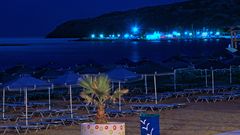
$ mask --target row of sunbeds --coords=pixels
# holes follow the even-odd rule
[[[70,116],[71,113],[69,109],[50,109],[52,110],[46,109],[49,103],[33,102],[29,102],[28,104],[31,109],[29,109],[28,119],[29,121],[29,126],[23,123],[26,118],[24,113],[18,116],[16,114],[17,119],[6,115],[1,121],[2,122],[14,121],[16,124],[0,126],[0,130],[1,130],[3,134],[10,132],[13,132],[19,134],[23,133],[26,134],[33,131],[37,132],[41,130],[47,130],[52,127],[65,126],[69,125],[78,124],[84,121],[93,121],[92,117],[96,114],[96,106],[92,105],[82,104],[84,103],[78,104],[73,104],[73,109],[76,110],[82,109],[89,113],[86,115],[79,115],[79,116],[74,113],[73,117]],[[146,102],[153,101],[155,100],[155,94],[148,94],[150,95],[130,96],[123,96],[124,101],[122,105],[123,109],[119,110],[116,105],[112,105],[107,106],[106,113],[108,117],[123,117],[127,115],[131,115],[138,114],[142,112],[148,111],[157,112],[155,111],[171,110],[187,106],[185,103],[163,104],[146,104]],[[186,89],[185,91],[173,92],[158,93],[157,100],[160,101],[165,100],[171,98],[185,97],[185,98],[189,99],[189,102],[214,102],[226,100],[231,100],[240,97],[240,91],[237,90],[227,91],[227,88],[221,88],[216,94],[212,95],[196,95],[198,94],[202,94],[204,93],[209,94],[211,89],[209,88],[197,88],[195,89]],[[17,102],[13,103],[6,103],[5,106],[9,109],[13,108],[16,113],[20,110],[17,108],[23,108],[26,106],[22,103]],[[126,102],[131,103],[126,106]],[[36,109],[40,107],[42,109]],[[35,119],[36,117],[41,119]]]
[[[5,125],[1,125],[0,128],[0,133],[1,131],[3,135],[4,134],[11,132],[15,133],[20,135],[21,133],[26,134],[30,132],[37,132],[41,130],[43,130],[45,131],[52,127],[66,126],[67,125],[79,124],[85,121],[92,121],[92,119],[90,116],[84,115],[80,115],[82,116],[73,116],[75,117],[68,116],[54,117],[44,118],[38,121],[31,121],[27,124],[24,122],[18,122],[15,124]]]

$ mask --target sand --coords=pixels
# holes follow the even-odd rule
[[[184,108],[172,110],[168,110],[160,112],[160,119],[161,135],[213,135],[224,132],[228,131],[239,130],[240,128],[240,99],[233,101],[226,101],[214,103],[190,103]],[[131,116],[111,119],[111,121],[126,122],[126,135],[140,135],[139,120],[139,115],[134,115],[136,116]],[[32,133],[30,134],[47,135],[80,135],[80,126],[69,126],[67,127],[60,127],[52,129],[45,131],[41,131],[37,133]],[[184,101],[184,99],[173,99],[166,102],[180,102]]]

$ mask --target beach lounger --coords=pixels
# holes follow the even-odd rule
[[[66,122],[71,124],[72,125],[79,125],[83,122],[90,121],[94,121],[88,117],[82,116],[74,116],[72,119],[69,115],[69,117],[67,117],[65,124]]]
[[[15,121],[17,118],[17,116],[13,115],[5,115],[5,116],[0,118],[0,122],[6,123],[5,122]]]
[[[171,93],[173,94],[174,97],[175,95],[175,98],[182,97],[190,97],[188,96],[195,94],[191,92],[186,92],[182,91],[180,92],[175,92]]]
[[[184,92],[190,92],[195,94],[200,93],[204,93],[204,92],[208,93],[213,89],[211,88],[192,88],[190,89],[184,89]]]
[[[20,100],[24,98],[18,95],[9,95],[5,97],[6,101],[9,102],[13,101],[14,102],[20,101]]]
[[[18,127],[20,130],[21,131],[25,132],[24,133],[24,135],[28,134],[26,133],[31,133],[31,131],[34,131],[36,133],[40,130],[45,128],[45,126],[41,125],[18,125]]]
[[[45,107],[49,105],[49,103],[47,102],[29,102],[29,106],[30,105],[34,107]]]
[[[19,103],[7,103],[4,105],[8,108],[12,108],[15,112],[19,109],[24,109],[25,108],[25,104]],[[32,105],[28,105],[28,108],[32,108]]]
[[[217,93],[217,95],[221,95],[227,98],[228,101],[233,100],[234,100],[239,97],[240,97],[240,92],[238,91],[231,91],[229,92],[221,92]]]
[[[54,110],[44,109],[39,109],[37,110],[33,110],[32,112],[34,117],[35,116],[41,116],[43,119],[45,117],[49,117],[53,116],[55,111]]]
[[[28,122],[28,124],[34,126],[38,126],[38,130],[43,129],[47,130],[51,127],[57,127],[60,125],[58,124],[57,124],[49,122],[42,121],[38,121],[36,122]],[[25,126],[25,122],[21,122],[16,124],[21,125]]]
[[[62,96],[62,98],[64,102],[68,102],[70,100],[70,96],[68,95],[64,95],[66,96]],[[72,96],[72,100],[75,101],[76,101],[80,102],[82,98],[79,96]]]
[[[157,96],[157,100],[160,102],[164,100],[168,99],[172,97],[172,95],[167,94],[169,95],[164,94],[166,95],[162,94],[160,94]],[[149,101],[155,101],[156,100],[154,95],[152,95],[149,99]]]
[[[121,117],[125,117],[127,115],[131,115],[138,114],[144,111],[128,110],[130,109],[125,110],[127,109],[122,110],[112,109],[106,109],[106,113],[109,118],[112,117],[116,117],[114,118]]]
[[[51,118],[47,118],[41,119],[41,121],[48,122],[52,124],[60,126],[61,125],[65,125],[65,118],[63,117],[49,117]]]
[[[90,112],[90,110],[96,110],[96,106],[94,105],[80,104],[74,104],[72,105],[73,109],[77,110],[80,109],[86,110],[89,114]],[[70,106],[67,107],[70,108]]]
[[[176,104],[133,104],[135,105],[131,105],[131,109],[134,110],[140,110],[138,109],[142,110],[146,110],[144,111],[151,110],[153,113],[155,110],[160,111],[167,109],[171,109],[170,110],[174,108],[175,106],[176,108]]]
[[[66,126],[68,124],[72,125],[75,124],[79,124],[81,122],[86,121],[90,121],[92,120],[88,117],[83,115],[84,116],[75,116],[72,118],[69,116],[56,117],[43,119],[43,121],[49,122],[53,124],[58,124]]]
[[[13,132],[18,134],[19,135],[20,135],[19,126],[17,125],[2,125],[1,127],[0,125],[0,129],[3,135],[4,135],[9,132]]]
[[[123,98],[128,99],[129,99],[129,103],[138,102],[136,103],[148,102],[151,98],[153,96],[149,95],[142,95],[138,96],[126,97]]]
[[[225,96],[218,95],[214,95],[212,96],[198,96],[195,101],[195,102],[199,102],[199,101],[203,102],[206,101],[207,103],[214,102],[214,103],[218,101],[222,101],[227,98],[223,97]]]

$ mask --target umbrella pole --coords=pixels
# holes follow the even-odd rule
[[[3,88],[3,100],[2,98],[3,102],[3,106],[1,107],[3,107],[2,112],[3,114],[2,115],[4,120],[5,116],[5,88]]]
[[[155,104],[159,103],[157,101],[157,93],[156,80],[156,72],[154,75],[154,84],[155,96]]]
[[[231,65],[229,70],[230,72],[230,78],[229,81],[230,79],[230,84],[232,84],[232,70]]]
[[[121,96],[119,94],[119,111],[121,111]],[[119,80],[119,92],[121,88],[121,82]]]
[[[73,114],[72,103],[72,88],[70,84],[69,86],[69,90],[70,94],[69,92],[70,96],[70,106],[71,118],[73,118]]]
[[[50,92],[54,92],[54,85],[52,83],[51,88],[52,91]]]
[[[177,87],[176,84],[176,68],[174,71],[174,91],[176,92]]]
[[[207,75],[208,77],[207,69],[205,69],[205,85],[206,89],[208,86],[208,78]]]
[[[47,109],[51,110],[51,88],[49,86],[48,90],[48,94],[49,102],[49,108]]]
[[[216,93],[215,92],[215,88],[214,79],[214,70],[212,68],[212,94]]]
[[[147,96],[148,92],[148,88],[147,79],[147,75],[145,73],[145,93]]]
[[[27,87],[25,90],[25,114],[26,122],[25,120],[26,124],[27,126],[28,124],[28,105],[27,96],[28,98],[27,91]]]

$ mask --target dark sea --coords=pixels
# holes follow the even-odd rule
[[[127,41],[102,42],[92,41],[72,41],[75,39],[55,39],[33,38],[0,38],[0,67],[3,68],[9,67],[18,64],[23,64],[34,67],[48,63],[53,62],[63,66],[71,66],[76,64],[80,64],[90,60],[95,61],[101,64],[112,64],[119,60],[123,58],[127,58],[131,60],[136,62],[145,59],[149,59],[156,62],[160,62],[170,57],[175,56],[181,55],[194,57],[205,56],[210,56],[215,53],[220,53],[225,50],[225,49],[231,41],[225,40],[215,40],[217,39],[209,40],[174,40],[145,42]]]

